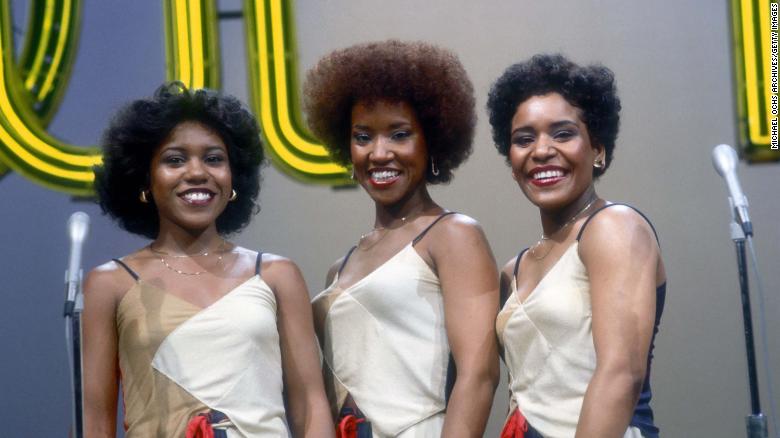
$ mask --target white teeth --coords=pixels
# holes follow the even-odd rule
[[[186,201],[191,202],[198,202],[205,201],[211,199],[212,195],[206,192],[189,192],[185,194],[184,193],[183,197]]]
[[[540,180],[554,178],[561,177],[564,175],[563,171],[559,170],[547,170],[549,171],[544,171],[533,174],[533,178],[536,180]]]
[[[377,181],[382,181],[390,179],[395,177],[400,173],[395,170],[382,170],[380,171],[375,171],[371,172],[371,178]]]

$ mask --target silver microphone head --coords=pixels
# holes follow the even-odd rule
[[[738,157],[736,151],[730,146],[725,144],[721,144],[714,147],[712,154],[713,165],[715,169],[722,178],[731,173],[735,171],[738,161]]]
[[[68,229],[71,242],[76,242],[80,243],[83,242],[88,232],[90,219],[86,213],[80,211],[72,214],[68,221]]]

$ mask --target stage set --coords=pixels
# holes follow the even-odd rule
[[[505,158],[494,147],[486,106],[490,87],[507,67],[539,53],[561,53],[580,65],[600,63],[614,71],[622,109],[613,165],[594,185],[602,199],[634,205],[650,218],[658,233],[667,281],[665,307],[653,355],[652,374],[654,419],[663,437],[749,437],[745,417],[759,409],[769,420],[769,436],[777,436],[770,397],[780,401],[780,215],[780,154],[777,147],[777,27],[777,2],[766,0],[559,1],[369,0],[200,0],[125,2],[86,0],[9,0],[0,5],[3,74],[0,92],[0,264],[3,274],[0,328],[4,358],[0,364],[0,418],[10,434],[32,437],[68,436],[74,410],[64,314],[64,275],[72,249],[67,220],[78,210],[90,215],[79,264],[84,272],[150,244],[148,240],[121,230],[94,201],[92,166],[102,161],[98,144],[112,114],[128,101],[150,95],[165,80],[180,80],[190,88],[215,88],[237,97],[259,118],[268,165],[261,169],[260,212],[231,241],[248,249],[284,255],[298,263],[312,298],[323,289],[329,267],[375,225],[373,200],[350,179],[350,170],[334,162],[306,125],[301,102],[305,73],[330,51],[360,43],[390,39],[426,41],[457,54],[474,86],[477,121],[471,157],[455,171],[451,183],[430,186],[431,196],[441,205],[479,220],[499,267],[540,238],[539,212],[520,191]],[[763,294],[747,255],[752,314],[744,312],[734,243],[745,230],[731,221],[736,210],[738,224],[749,214]],[[508,409],[507,371],[503,364],[485,437],[499,437]],[[748,203],[730,209],[728,181],[736,174]],[[754,361],[746,359],[745,315],[752,315]],[[730,174],[728,151],[722,148],[713,167],[713,147],[728,143],[740,153]]]

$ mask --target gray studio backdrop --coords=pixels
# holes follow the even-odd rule
[[[654,406],[658,423],[665,437],[744,437],[744,418],[749,406],[734,253],[729,238],[725,187],[711,167],[710,152],[715,144],[735,142],[734,102],[731,84],[727,1],[683,0],[646,1],[600,0],[573,2],[440,0],[352,1],[299,0],[294,4],[301,74],[327,51],[358,42],[390,38],[426,40],[457,51],[474,82],[480,119],[472,157],[458,171],[451,185],[433,188],[434,197],[445,207],[471,215],[481,221],[500,264],[539,237],[538,215],[511,180],[510,172],[492,145],[484,109],[488,87],[507,65],[539,52],[561,51],[580,63],[599,61],[615,70],[624,109],[614,165],[596,187],[605,198],[635,204],[652,218],[660,235],[670,283],[653,369]],[[73,211],[84,210],[92,216],[92,227],[85,249],[86,269],[145,245],[146,241],[120,231],[92,205],[43,188],[13,173],[0,180],[0,270],[2,277],[0,315],[0,420],[6,430],[22,428],[24,437],[64,437],[69,423],[69,388],[62,315],[63,275],[68,249],[64,222]],[[54,135],[74,144],[96,144],[110,114],[126,100],[150,94],[165,77],[161,3],[86,0],[83,9],[83,26],[77,62],[64,102],[50,129]],[[322,288],[327,267],[372,226],[371,202],[362,191],[303,185],[267,166],[261,191],[262,211],[235,241],[247,247],[286,255],[299,262],[313,295]],[[739,165],[744,191],[749,196],[765,286],[771,363],[780,363],[780,345],[774,336],[780,332],[780,282],[779,167]],[[221,23],[223,89],[247,101],[243,22],[234,20]],[[507,391],[501,382],[486,436],[497,437],[506,409]],[[17,39],[25,32],[27,1],[13,0]],[[236,10],[241,1],[219,2],[220,10]],[[780,372],[775,368],[774,381],[780,385]],[[765,408],[767,388],[762,386]]]

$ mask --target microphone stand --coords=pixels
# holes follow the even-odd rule
[[[732,240],[735,244],[741,297],[746,350],[748,372],[749,390],[751,402],[751,414],[746,417],[747,438],[768,438],[768,429],[766,416],[761,412],[753,333],[753,327],[749,291],[748,275],[745,246],[746,236],[742,227],[738,222],[733,207],[731,211],[732,219],[730,225]],[[734,206],[733,199],[729,197],[730,205]]]
[[[69,363],[71,367],[71,387],[73,395],[73,403],[72,420],[73,428],[71,436],[75,438],[84,438],[83,415],[83,401],[81,332],[81,315],[83,310],[82,271],[79,270],[76,282],[67,281],[67,292],[64,311],[66,338],[70,349]],[[66,278],[69,278],[69,273],[66,273]]]

